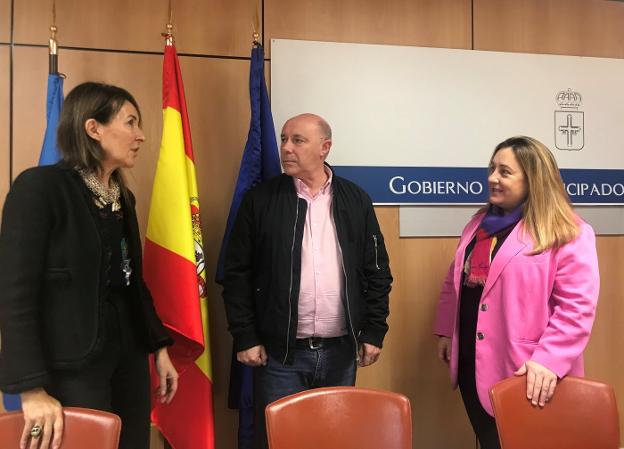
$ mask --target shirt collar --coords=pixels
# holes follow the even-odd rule
[[[317,195],[330,193],[331,184],[333,179],[333,173],[331,169],[326,165],[324,165],[324,170],[328,177],[327,181],[325,183],[321,188],[317,194]],[[298,178],[294,178],[295,187],[298,194],[302,195],[304,194],[311,197],[309,188],[302,180]]]

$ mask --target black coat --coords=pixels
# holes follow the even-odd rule
[[[16,393],[46,385],[50,369],[80,368],[98,354],[103,342],[103,303],[108,291],[111,253],[104,250],[96,207],[83,181],[75,170],[57,165],[28,169],[15,179],[4,205],[0,242],[0,389],[8,393]],[[150,294],[142,279],[141,244],[134,207],[134,197],[129,193],[130,204],[123,204],[125,226],[132,266],[130,298],[139,334],[143,336],[146,351],[153,351],[173,342],[155,312]]]
[[[257,186],[246,194],[239,209],[227,248],[224,266],[223,294],[229,327],[234,339],[235,351],[241,351],[262,343],[273,357],[285,363],[292,363],[298,320],[298,302],[300,279],[301,250],[307,202],[298,198],[292,177],[283,174]],[[363,190],[348,180],[334,175],[332,183],[332,211],[343,260],[345,292],[343,302],[348,328],[354,343],[365,342],[381,347],[388,328],[386,319],[389,312],[388,299],[392,281],[388,258],[383,239],[370,198]]]

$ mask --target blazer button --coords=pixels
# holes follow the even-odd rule
[[[484,333],[482,332],[477,332],[477,339],[479,340],[483,340],[485,337]]]
[[[484,303],[482,305],[481,303],[480,310],[484,312],[488,310],[488,305]]]

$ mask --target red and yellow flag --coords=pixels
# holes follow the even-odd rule
[[[207,310],[205,265],[200,224],[199,202],[191,137],[181,72],[175,46],[167,43],[164,53],[163,76],[163,134],[152,194],[144,252],[144,278],[152,294],[157,313],[176,342],[168,351],[180,376],[178,391],[171,404],[163,405],[155,400],[152,406],[152,420],[158,427],[174,449],[214,449],[214,427],[212,397],[212,379]],[[158,384],[153,375],[152,384]]]

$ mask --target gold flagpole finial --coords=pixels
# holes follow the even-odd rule
[[[56,37],[57,30],[56,23],[56,1],[54,0],[52,2],[52,22],[50,27],[49,50],[49,74],[54,74],[58,75],[58,47]]]
[[[49,55],[57,55],[57,44],[56,37],[57,27],[53,24],[50,28],[49,50]]]
[[[260,35],[258,31],[260,26],[260,24],[259,5],[257,5],[255,10],[254,19],[252,22],[253,35],[253,39],[252,43],[254,47],[256,47],[260,45]]]
[[[161,33],[162,36],[165,37],[165,44],[168,46],[173,46],[174,44],[174,39],[172,31],[173,29],[173,25],[169,22],[166,26],[167,30],[165,33]]]
[[[49,51],[49,55],[57,55],[57,47],[56,34],[57,30],[56,23],[56,0],[52,0],[52,23],[50,27]]]
[[[165,41],[165,45],[169,46],[173,46],[174,44],[174,39],[172,31],[173,29],[173,21],[172,19],[173,17],[172,0],[169,0],[169,18],[168,22],[166,26],[167,31],[165,33],[161,33],[162,36],[166,38]]]

